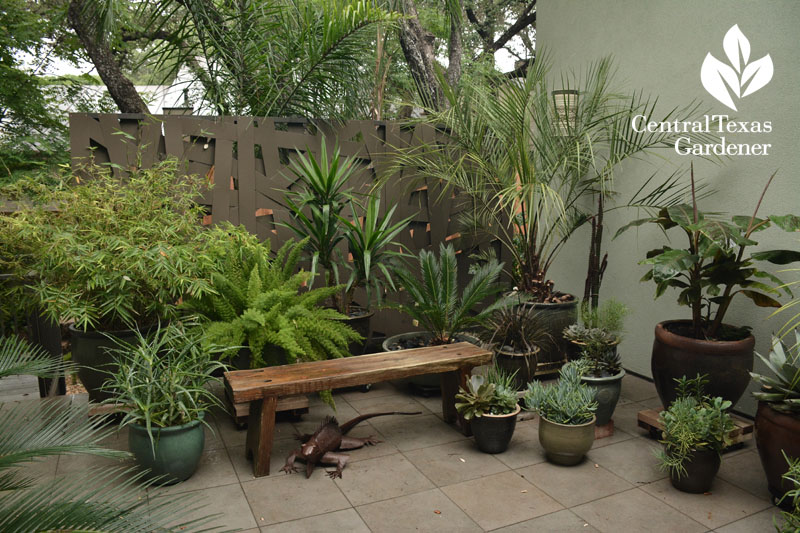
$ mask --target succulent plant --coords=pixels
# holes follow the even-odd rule
[[[589,344],[582,352],[582,359],[587,362],[585,367],[584,374],[590,374],[596,377],[602,377],[613,376],[619,373],[622,367],[620,357],[618,353],[613,347],[603,346],[602,349],[591,349],[598,345]]]
[[[778,337],[773,337],[771,350],[767,358],[757,352],[758,356],[775,375],[772,377],[752,372],[751,376],[754,380],[762,385],[762,391],[752,393],[758,399],[769,403],[772,408],[784,413],[800,416],[800,330],[795,330],[795,344],[787,347]]]
[[[581,324],[572,324],[563,330],[562,335],[566,340],[583,344],[594,343],[609,345],[617,343],[619,338],[602,328],[588,328]]]
[[[541,416],[552,422],[569,425],[580,425],[591,421],[597,408],[594,389],[581,382],[581,366],[574,363],[566,363],[559,372],[559,379],[557,383],[546,387],[538,380],[529,383],[524,399],[527,409],[535,411]]]
[[[495,366],[489,372],[486,376],[478,375],[473,375],[467,383],[467,389],[461,388],[456,396],[456,409],[467,420],[487,414],[497,415],[510,414],[517,408],[516,388],[513,386],[515,373],[508,373]]]

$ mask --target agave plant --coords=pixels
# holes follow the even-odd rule
[[[208,522],[208,518],[183,521],[180,516],[202,509],[195,496],[168,496],[148,501],[137,496],[148,483],[142,482],[143,473],[135,474],[124,467],[92,469],[41,482],[26,472],[25,465],[50,456],[69,454],[86,454],[117,459],[129,458],[129,453],[105,448],[100,443],[110,432],[106,418],[88,417],[87,406],[57,399],[41,402],[32,401],[6,406],[0,411],[0,531],[8,533],[27,533],[33,531],[89,531],[131,533],[159,531],[195,531]],[[0,378],[12,375],[27,374],[50,378],[59,375],[66,367],[45,352],[15,338],[0,338]]]
[[[763,386],[763,391],[752,393],[756,398],[769,403],[773,409],[789,414],[800,415],[800,330],[795,330],[795,345],[787,346],[777,337],[772,338],[772,348],[767,358],[757,352],[758,356],[773,373],[774,377],[750,372],[751,377]]]
[[[423,329],[433,334],[431,345],[447,344],[453,342],[455,335],[483,322],[496,310],[509,306],[518,301],[515,295],[504,295],[480,310],[476,310],[479,304],[497,296],[504,288],[498,281],[504,265],[491,258],[484,264],[475,266],[472,270],[472,277],[460,295],[458,289],[457,262],[454,247],[440,243],[438,259],[433,252],[422,250],[419,255],[418,260],[421,277],[419,278],[406,267],[397,268],[396,275],[402,287],[407,293],[412,304],[401,304],[396,307],[416,320]]]

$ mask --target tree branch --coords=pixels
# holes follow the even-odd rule
[[[504,46],[511,39],[536,21],[537,12],[533,10],[536,4],[536,0],[532,0],[530,4],[527,5],[516,22],[503,32],[498,39],[493,42],[489,50],[492,53],[496,52]]]

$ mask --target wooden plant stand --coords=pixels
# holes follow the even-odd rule
[[[736,415],[732,415],[735,427],[729,434],[731,445],[727,448],[728,450],[740,447],[744,442],[752,439],[754,432],[754,426],[753,422]],[[648,431],[652,438],[660,439],[663,427],[658,421],[659,414],[664,408],[643,410],[638,413],[638,426]]]

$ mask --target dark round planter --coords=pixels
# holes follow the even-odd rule
[[[538,361],[539,348],[537,347],[534,351],[520,353],[510,352],[500,349],[495,349],[495,361],[500,368],[509,373],[516,373],[514,379],[515,386],[517,390],[523,390],[527,388],[528,383],[534,379]]]
[[[687,320],[673,320],[656,324],[651,363],[651,369],[657,391],[664,407],[668,407],[677,397],[675,390],[675,379],[684,376],[692,378],[699,374],[707,374],[709,382],[704,392],[712,397],[719,396],[735,405],[746,389],[751,379],[749,373],[753,368],[753,351],[756,339],[751,335],[741,341],[709,341],[690,338],[675,334],[667,329],[672,325],[689,324]]]
[[[720,467],[721,462],[719,454],[715,450],[702,449],[700,450],[695,450],[690,458],[683,464],[687,472],[679,477],[674,470],[670,470],[670,479],[671,483],[675,488],[684,492],[697,494],[709,492],[713,483],[715,477]]]
[[[345,320],[346,324],[355,330],[358,334],[362,336],[364,340],[359,342],[353,342],[349,344],[349,352],[353,355],[363,355],[366,347],[371,335],[371,320],[375,312],[360,308],[354,308],[354,312]]]
[[[550,336],[539,343],[538,365],[544,369],[556,371],[567,356],[568,351],[567,342],[562,333],[565,328],[577,322],[577,311],[578,299],[574,297],[571,301],[560,303],[550,303],[528,302],[522,305],[532,307],[541,314],[543,326]]]
[[[129,448],[141,468],[150,470],[146,477],[150,479],[163,476],[163,480],[158,484],[169,485],[174,484],[187,479],[193,475],[197,468],[203,451],[205,436],[201,418],[180,426],[162,428],[153,428],[153,438],[156,445],[153,449],[146,427],[135,424],[129,424]]]
[[[500,415],[484,414],[479,417],[475,417],[470,420],[470,427],[473,433],[477,447],[484,453],[495,454],[501,453],[507,450],[515,429],[517,416],[521,410],[518,405],[516,409],[512,414]]]
[[[102,385],[117,368],[113,361],[113,357],[109,350],[119,348],[120,342],[135,343],[138,338],[137,332],[133,330],[99,331],[84,331],[70,326],[72,360],[78,367],[78,375],[88,394],[91,401],[100,402],[111,397],[109,392],[101,390]],[[142,335],[146,334],[147,330],[142,330]]]
[[[432,334],[426,331],[418,331],[394,335],[386,338],[382,344],[382,348],[386,352],[403,349],[406,343],[416,344],[415,340],[419,339],[419,347],[427,346]],[[426,374],[411,377],[406,381],[413,386],[420,389],[429,391],[440,387],[440,374]],[[455,342],[469,342],[473,344],[479,345],[480,343],[478,339],[468,334],[460,333],[455,335]]]
[[[583,376],[581,380],[595,390],[595,398],[598,403],[598,407],[595,413],[597,426],[607,425],[610,422],[619,399],[621,391],[621,384],[626,371],[622,370],[614,376],[603,377]]]
[[[800,417],[792,416],[776,411],[766,402],[759,402],[755,419],[756,442],[761,462],[767,478],[769,490],[776,501],[783,497],[787,491],[793,489],[792,485],[781,478],[789,468],[782,453],[783,450],[789,457],[795,458],[800,457]]]
[[[586,454],[591,448],[595,439],[595,416],[587,423],[579,425],[567,425],[550,421],[540,415],[539,428],[539,441],[546,453],[547,459],[556,464],[567,466],[575,465],[581,462]]]

